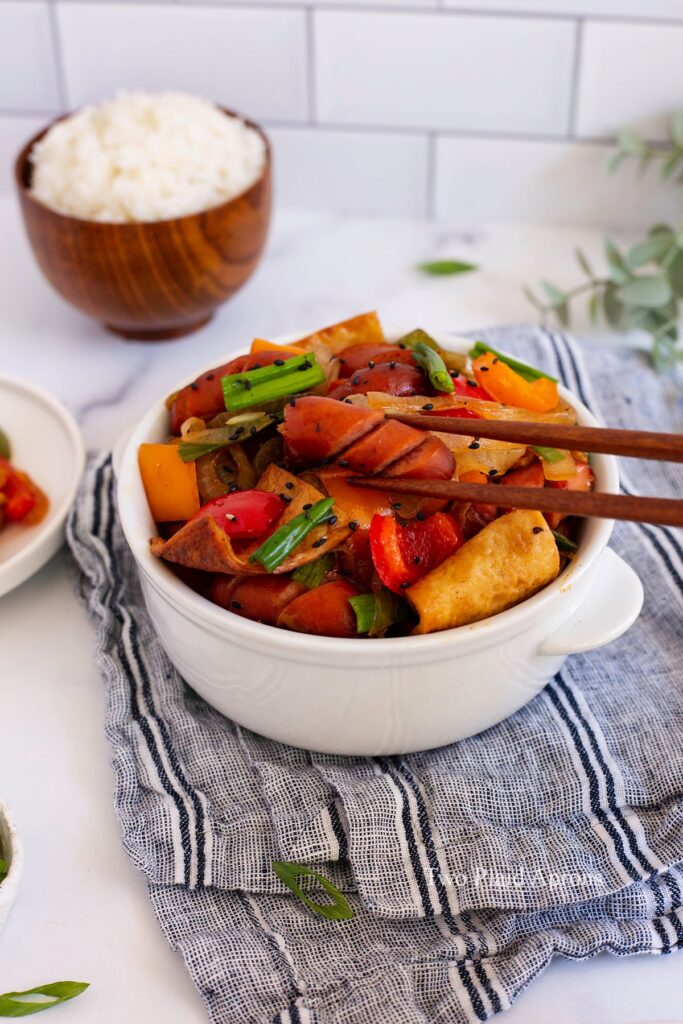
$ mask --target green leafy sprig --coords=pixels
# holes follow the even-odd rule
[[[545,320],[553,315],[563,327],[569,325],[571,304],[582,296],[587,298],[589,319],[595,324],[601,316],[610,327],[617,329],[639,328],[651,335],[653,360],[658,370],[666,370],[683,359],[683,352],[678,348],[680,307],[683,300],[683,227],[657,223],[649,229],[647,235],[623,252],[607,237],[604,242],[606,270],[603,274],[596,274],[583,251],[576,249],[576,260],[586,280],[567,290],[547,281],[540,282],[544,297],[524,288],[525,295]],[[670,127],[670,142],[662,146],[650,146],[631,132],[623,132],[619,138],[619,148],[610,162],[610,169],[614,170],[627,158],[639,159],[643,168],[659,160],[661,176],[665,180],[675,175],[677,182],[683,184],[683,111],[673,117]]]

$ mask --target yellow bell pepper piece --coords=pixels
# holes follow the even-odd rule
[[[475,359],[472,365],[478,384],[499,403],[541,413],[550,412],[558,405],[559,397],[556,383],[545,376],[533,381],[527,381],[492,353],[488,352]]]
[[[277,344],[263,339],[257,338],[253,340],[251,347],[251,354],[267,351],[275,351],[284,353],[290,355],[297,355],[304,354],[304,349],[299,348],[294,345]]]
[[[200,509],[195,462],[184,463],[181,459],[176,444],[141,444],[138,451],[138,463],[149,506],[155,521],[162,522],[186,520]]]

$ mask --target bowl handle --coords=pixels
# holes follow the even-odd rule
[[[606,548],[600,558],[597,573],[591,583],[589,593],[572,618],[564,623],[542,642],[538,650],[539,655],[560,656],[587,651],[603,646],[622,635],[633,623],[639,615],[644,599],[643,586],[637,574],[625,561],[610,548]]]

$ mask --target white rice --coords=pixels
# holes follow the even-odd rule
[[[121,93],[116,99],[82,109],[52,127],[31,153],[33,168],[31,188],[37,198],[54,210],[88,220],[108,222],[153,221],[177,217],[205,210],[239,195],[259,179],[265,163],[265,145],[261,135],[238,118],[227,116],[207,100],[179,93]]]

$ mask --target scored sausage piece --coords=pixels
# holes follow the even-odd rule
[[[287,404],[284,423],[281,429],[286,441],[288,450],[292,456],[314,462],[322,462],[330,459],[384,422],[383,413],[317,396],[305,396]]]
[[[446,447],[440,439],[431,435],[424,436],[422,444],[390,466],[385,472],[387,476],[414,479],[452,479],[455,467],[455,460],[453,455]]]
[[[392,463],[402,458],[424,443],[425,435],[421,432],[397,421],[387,420],[375,430],[370,432],[342,453],[338,462],[353,471],[366,474],[371,473],[379,473]]]

